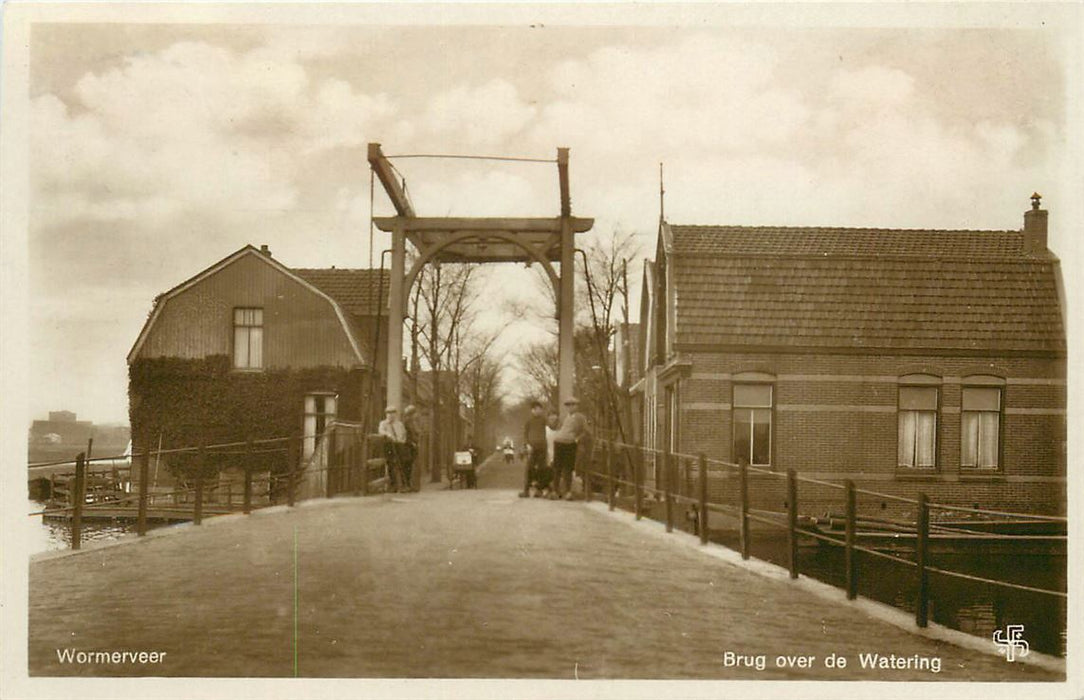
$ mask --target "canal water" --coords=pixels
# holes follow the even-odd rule
[[[992,641],[992,634],[1010,624],[1024,624],[1024,637],[1033,650],[1062,657],[1066,652],[1066,598],[1020,590],[930,572],[929,577],[929,620]],[[1058,591],[1067,591],[1067,563],[1065,555],[985,553],[935,553],[930,554],[929,566],[994,580],[1006,581],[1035,588]],[[917,569],[913,566],[857,551],[858,595],[913,613],[917,606]],[[799,547],[799,573],[840,588],[845,587],[845,554],[843,548],[827,544]],[[783,566],[788,565],[788,548],[785,535],[753,532],[751,556]],[[721,543],[738,551],[736,536]]]
[[[33,534],[29,544],[29,554],[68,549],[71,547],[70,525],[69,521],[47,520],[40,516],[32,516],[36,524],[32,530]],[[105,522],[84,520],[81,526],[82,532],[82,543],[115,540],[134,530],[134,524],[125,522]],[[45,508],[45,504],[31,500],[28,504],[28,513],[38,513]]]

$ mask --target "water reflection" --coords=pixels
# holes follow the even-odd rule
[[[41,516],[32,516],[35,524],[30,542],[29,554],[69,549],[71,545],[70,523],[66,521],[45,519]],[[121,521],[114,522],[88,521],[84,520],[82,524],[82,535],[81,539],[82,543],[116,540],[134,530],[134,524]],[[27,512],[38,512],[45,509],[45,504],[30,500]]]

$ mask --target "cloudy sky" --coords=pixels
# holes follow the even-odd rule
[[[599,25],[541,14],[466,26],[444,23],[404,25],[275,23],[194,24],[65,22],[33,24],[29,42],[28,227],[29,417],[64,408],[96,421],[127,421],[125,357],[157,295],[246,244],[269,244],[276,258],[291,267],[369,266],[369,178],[365,146],[380,141],[386,154],[457,153],[553,158],[558,145],[571,147],[573,214],[596,217],[596,231],[636,231],[650,251],[659,214],[658,163],[665,163],[667,220],[680,223],[1018,229],[1033,190],[1041,192],[1052,217],[1051,248],[1064,258],[1072,254],[1062,216],[1080,195],[1067,176],[1076,136],[1068,99],[1077,76],[1064,57],[1079,37],[1038,10],[950,27],[925,22],[911,27],[735,26],[686,14],[671,21]],[[552,165],[399,160],[419,215],[557,215],[557,171]],[[490,283],[496,290],[524,276],[521,268],[496,270]],[[376,215],[391,211],[377,185]],[[375,250],[389,246],[378,232]]]

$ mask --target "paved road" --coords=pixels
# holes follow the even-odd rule
[[[925,639],[814,596],[785,581],[770,580],[680,546],[579,503],[516,498],[523,467],[490,462],[476,491],[425,490],[416,494],[341,500],[243,518],[74,556],[33,562],[30,574],[30,667],[32,675],[293,676],[315,677],[698,678],[784,678],[930,680],[1056,680],[1055,674]],[[83,664],[58,662],[57,650],[167,652],[156,664]],[[863,670],[859,653],[941,658],[942,670]],[[748,656],[765,655],[765,669],[724,667],[727,650]],[[778,655],[816,655],[812,668],[775,668]],[[832,651],[850,659],[846,670],[826,669],[822,659]]]

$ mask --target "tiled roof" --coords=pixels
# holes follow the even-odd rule
[[[1021,255],[1023,233],[1019,231],[996,231],[788,227],[698,226],[672,226],[675,254],[777,255],[794,256],[873,256],[910,257],[947,259],[1003,258]]]
[[[1064,352],[1064,335],[1053,269],[1054,257],[1030,258],[1021,255],[1021,232],[919,231],[902,230],[672,226],[672,267],[677,293],[676,339],[677,343],[923,350],[967,350]]]
[[[322,268],[320,269],[292,269],[293,272],[313,285],[335,300],[345,311],[358,316],[375,315],[379,296],[382,313],[386,313],[388,306],[390,272],[377,269],[352,269]],[[382,275],[383,290],[378,289],[378,281]]]

